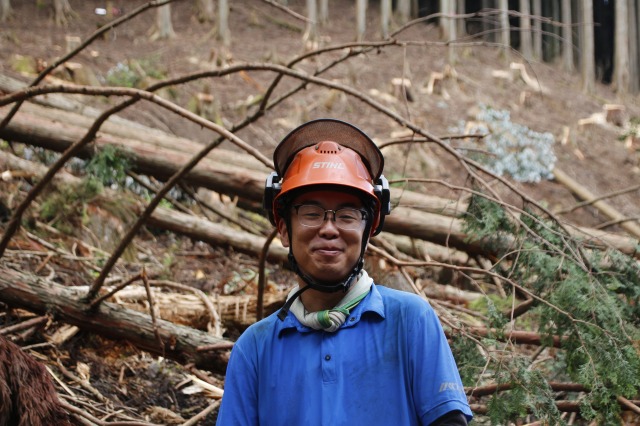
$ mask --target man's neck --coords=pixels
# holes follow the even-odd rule
[[[300,299],[305,308],[308,312],[315,312],[334,308],[344,296],[344,292],[340,291],[330,293],[322,292],[314,289],[310,289],[301,294]]]

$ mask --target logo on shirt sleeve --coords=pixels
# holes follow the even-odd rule
[[[459,392],[463,392],[464,394],[464,388],[461,383],[451,382],[442,382],[439,389],[439,392],[450,391]]]

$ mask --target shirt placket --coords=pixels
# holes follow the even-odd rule
[[[331,383],[336,381],[336,364],[338,360],[338,355],[335,349],[335,333],[323,332],[320,356],[321,356],[322,373],[323,383]]]

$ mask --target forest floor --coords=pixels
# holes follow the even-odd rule
[[[329,80],[348,84],[437,136],[460,133],[461,122],[473,122],[481,104],[510,114],[510,121],[541,133],[553,135],[556,167],[598,196],[640,185],[640,139],[623,139],[633,128],[610,124],[579,126],[578,121],[602,112],[606,104],[624,105],[624,124],[640,118],[638,97],[616,94],[612,86],[597,84],[592,94],[583,94],[579,75],[562,72],[558,63],[526,62],[527,75],[544,90],[537,92],[520,78],[497,78],[495,71],[508,72],[510,62],[524,62],[515,51],[507,62],[500,48],[468,38],[454,48],[456,60],[448,61],[448,48],[438,41],[439,31],[435,25],[422,23],[403,31],[397,39],[426,41],[383,47],[355,57],[323,76]],[[155,13],[150,10],[100,38],[72,60],[90,70],[103,86],[130,75],[121,71],[136,62],[149,78],[173,77],[221,65],[268,62],[283,64],[304,52],[304,22],[261,0],[231,2],[230,24],[232,44],[226,48],[215,38],[215,23],[200,23],[195,17],[194,2],[179,1],[172,6],[174,39],[150,41]],[[60,346],[37,346],[58,328],[52,325],[18,341],[25,348],[36,344],[34,351],[57,371],[54,360],[75,371],[83,364],[90,366],[90,381],[109,401],[103,408],[105,414],[121,409],[131,419],[141,419],[160,424],[179,424],[205,408],[212,401],[202,393],[184,394],[188,368],[166,359],[153,357],[125,343],[112,341],[81,331]],[[38,2],[14,2],[14,17],[0,28],[0,73],[27,81],[35,75],[17,71],[21,57],[32,58],[42,66],[65,54],[68,35],[85,39],[106,21],[94,12],[106,2],[69,0],[75,14],[64,27],[54,25],[50,8]],[[302,121],[325,116],[338,117],[354,123],[380,142],[402,132],[400,124],[343,94],[311,86],[273,109],[238,135],[269,157],[278,140]],[[257,268],[257,259],[175,235],[146,233],[137,244],[164,266],[165,278],[212,292],[224,293],[223,287],[244,270]],[[169,95],[176,104],[188,106],[198,92],[213,94],[217,108],[214,117],[227,126],[247,114],[248,98],[266,89],[274,74],[244,72],[213,80],[198,81],[172,88]],[[458,163],[438,147],[386,149],[388,177],[428,177],[462,185],[466,176]],[[136,122],[203,143],[212,137],[209,130],[146,103],[124,111],[121,115]],[[354,2],[331,2],[330,21],[320,29],[320,47],[355,41]],[[571,207],[579,201],[565,185],[545,178],[539,182],[513,182],[516,187],[554,212]],[[591,206],[566,213],[562,218],[578,226],[595,227],[609,219]],[[640,217],[637,189],[606,200],[626,217]],[[411,101],[395,98],[390,81],[401,76],[411,80]],[[380,40],[377,8],[370,11],[366,40]],[[441,90],[430,94],[426,87],[434,72],[445,74]],[[2,201],[9,204],[19,188],[0,183]],[[113,6],[128,12],[146,2],[113,0]],[[270,265],[284,289],[293,279],[277,265]],[[337,55],[330,52],[320,59],[303,63],[302,68],[311,70]],[[6,312],[0,318],[0,325],[8,325],[25,313]],[[69,284],[81,284],[80,274],[61,268]],[[428,188],[436,195],[449,196],[451,191],[442,185]],[[289,6],[304,15],[304,0],[290,0]],[[222,387],[224,377],[221,372],[211,373],[211,381]],[[105,109],[110,101],[92,99],[92,104]],[[225,336],[234,339],[241,330],[230,328]],[[38,262],[24,262],[24,269],[38,269]],[[213,424],[214,411],[198,424]],[[607,232],[625,233],[618,225],[606,228]],[[72,388],[90,398],[77,383]],[[173,420],[160,416],[176,414]],[[171,411],[160,413],[159,406]]]

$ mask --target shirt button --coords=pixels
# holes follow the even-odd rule
[[[330,361],[331,359],[331,355],[325,355],[325,359],[326,361]]]
[[[353,322],[357,319],[355,317],[351,317],[350,320],[352,322]]]

